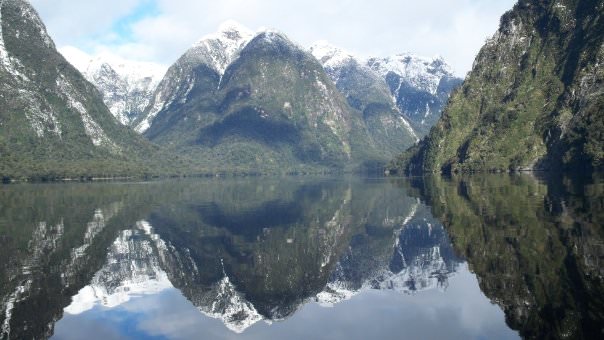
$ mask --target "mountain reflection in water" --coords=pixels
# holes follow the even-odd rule
[[[2,339],[73,338],[176,338],[254,338],[279,337],[300,338],[434,338],[438,337],[501,338],[530,337],[589,337],[601,332],[602,304],[602,180],[586,182],[537,180],[529,177],[485,176],[455,179],[300,179],[296,178],[169,181],[165,182],[3,186],[0,190],[0,254],[4,260],[0,272],[0,320]]]

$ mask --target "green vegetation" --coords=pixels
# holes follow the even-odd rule
[[[530,170],[572,168],[603,169],[604,139],[602,134],[604,98],[601,94],[604,72],[602,66],[604,59],[604,18],[601,1],[550,0],[537,2],[521,0],[513,9],[502,17],[499,31],[480,51],[472,71],[460,89],[453,94],[442,118],[420,145],[408,151],[390,164],[391,171],[412,173],[431,172],[453,172]]]

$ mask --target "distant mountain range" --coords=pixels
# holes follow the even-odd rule
[[[126,175],[236,173],[287,173],[366,170],[381,171],[386,162],[401,154],[389,167],[392,172],[440,172],[578,169],[603,169],[602,71],[604,34],[600,1],[549,0],[536,3],[523,0],[502,18],[498,32],[484,46],[463,86],[442,58],[425,59],[407,53],[385,58],[361,58],[321,41],[306,49],[279,32],[268,30],[254,32],[232,21],[224,23],[217,32],[201,38],[167,70],[153,63],[132,62],[104,56],[92,58],[71,48],[62,50],[77,70],[59,54],[35,10],[26,0],[2,0],[0,6],[0,175],[3,179],[20,178],[110,177]],[[443,118],[440,112],[448,102]]]
[[[321,61],[325,69],[339,89],[348,99],[351,105],[356,108],[363,103],[363,95],[367,101],[371,96],[375,100],[376,96],[380,96],[379,102],[385,105],[389,105],[394,101],[399,112],[412,125],[414,132],[420,137],[425,136],[439,118],[442,109],[446,103],[452,90],[461,84],[462,79],[455,77],[449,65],[440,57],[431,59],[419,57],[411,54],[400,54],[392,57],[363,59],[332,45],[325,41],[321,41],[314,44],[311,48],[312,53]]]
[[[70,65],[57,50],[33,7],[26,0],[2,0],[0,4],[0,131],[0,174],[4,179],[19,178],[111,177],[161,174],[240,173],[280,173],[355,170],[378,170],[393,157],[418,142],[437,118],[450,90],[459,82],[442,59],[429,60],[410,56],[362,60],[326,44],[317,44],[309,49],[301,47],[281,32],[266,30],[254,32],[232,21],[225,22],[217,32],[203,37],[179,58],[167,71],[161,65],[122,60],[109,54],[92,57],[74,48],[65,47],[62,52],[77,69]]]

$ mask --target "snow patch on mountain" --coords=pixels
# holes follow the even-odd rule
[[[57,78],[56,83],[57,87],[65,98],[69,106],[80,114],[85,130],[86,135],[91,139],[94,146],[102,146],[116,153],[120,152],[121,148],[112,141],[106,134],[102,128],[91,116],[80,100],[76,99],[76,91],[73,85],[62,75]]]
[[[348,52],[331,44],[328,41],[322,40],[316,42],[310,47],[310,51],[316,59],[320,61],[322,65],[326,68],[333,68],[340,67],[349,62],[357,60],[355,56]]]
[[[2,25],[2,8],[4,1],[5,0],[0,0],[0,63],[7,69],[10,65],[9,60],[8,53],[5,47],[4,40]]]
[[[29,78],[19,71],[18,68],[22,66],[18,59],[12,58],[6,48],[4,41],[4,34],[2,26],[2,7],[5,1],[6,0],[1,0],[0,3],[0,67],[4,68],[8,73],[16,77],[17,80],[24,81],[29,81]],[[50,40],[50,39],[47,35],[43,38]]]

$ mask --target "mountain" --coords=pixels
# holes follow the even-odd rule
[[[413,172],[487,171],[578,169],[603,169],[604,148],[604,98],[602,94],[604,75],[604,14],[602,1],[547,0],[535,1],[521,0],[501,18],[500,28],[481,50],[476,59],[472,70],[461,88],[454,93],[441,120],[421,144],[397,159],[392,165],[393,170]]]
[[[217,33],[208,35],[202,38],[180,57],[174,65],[170,67],[151,98],[149,107],[142,116],[134,121],[136,131],[143,133],[149,129],[154,118],[162,111],[169,110],[174,105],[178,104],[177,100],[184,101],[192,91],[194,87],[203,94],[203,83],[208,78],[217,83],[206,89],[212,93],[218,88],[218,83],[224,74],[226,69],[238,55],[241,50],[253,37],[254,33],[245,27],[233,21],[227,21],[220,26]]]
[[[409,133],[413,138],[424,137],[440,117],[441,111],[447,102],[450,94],[463,81],[454,76],[450,66],[441,58],[430,59],[404,54],[391,57],[362,59],[325,41],[319,41],[311,46],[310,50],[321,63],[338,88],[348,100],[351,106],[362,111],[367,117],[367,111],[382,111],[385,115],[388,111],[407,127],[408,132],[403,133],[400,137],[387,139],[382,147],[400,148],[400,144],[408,144]]]
[[[26,0],[1,0],[0,5],[0,156],[0,177],[52,177],[133,175],[151,171],[152,164],[160,163],[154,159],[158,154],[157,148],[118,122],[107,109],[99,93],[56,49],[37,13]]]
[[[430,58],[421,57],[411,54],[399,54],[394,56],[383,58],[371,58],[366,61],[366,65],[382,77],[386,82],[396,102],[398,108],[411,123],[413,127],[421,137],[425,136],[441,117],[441,113],[448,101],[451,92],[461,84],[462,80],[454,75],[451,68],[442,57]]]
[[[332,82],[322,66],[308,51],[293,42],[282,33],[268,30],[254,33],[232,21],[222,25],[218,33],[204,37],[180,58],[169,70],[157,89],[150,104],[142,118],[135,122],[136,129],[152,141],[192,157],[215,168],[248,171],[357,168],[381,162],[416,142],[413,132],[394,108],[391,101],[387,103],[368,101],[361,111],[352,107]]]
[[[373,140],[377,142],[379,148],[393,153],[419,141],[416,133],[402,113],[398,109],[387,85],[383,78],[350,53],[322,41],[314,44],[310,49],[311,53],[319,60],[339,91],[344,95],[352,108],[362,112],[365,123]]]
[[[65,47],[60,50],[67,60],[79,70],[86,79],[96,86],[103,96],[103,100],[113,115],[124,125],[129,125],[141,115],[147,107],[156,88],[165,73],[164,66],[148,62],[135,62],[118,58],[109,54],[104,54],[94,57],[88,55],[72,47]]]

